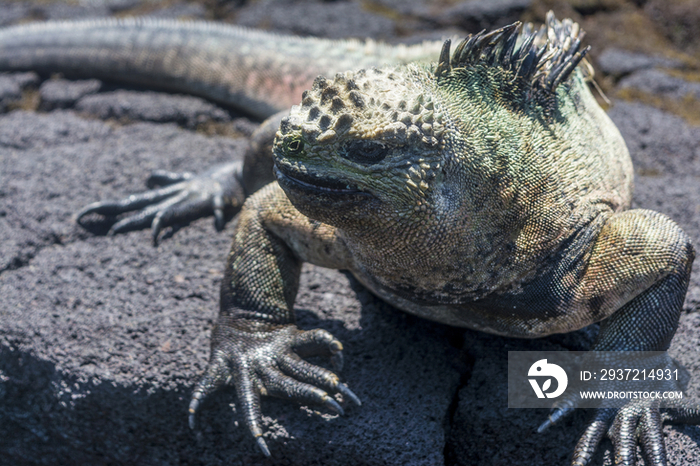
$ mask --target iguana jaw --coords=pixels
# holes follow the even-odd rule
[[[296,171],[292,171],[287,167],[281,167],[276,165],[274,171],[279,184],[295,207],[301,212],[309,217],[332,225],[339,226],[347,222],[354,223],[358,218],[370,215],[373,210],[370,205],[378,201],[375,196],[367,192],[362,191],[354,185],[328,178],[323,178]]]
[[[281,186],[312,193],[336,195],[351,195],[363,192],[355,186],[346,182],[329,178],[323,178],[306,173],[298,172],[294,172],[283,166],[275,166],[275,174]]]

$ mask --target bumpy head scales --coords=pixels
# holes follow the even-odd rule
[[[292,110],[295,118],[283,119],[280,129],[281,135],[298,130],[305,141],[327,143],[350,132],[366,139],[378,138],[395,145],[420,143],[431,147],[436,146],[444,130],[441,114],[435,110],[431,96],[420,92],[409,94],[405,92],[408,77],[391,69],[372,69],[338,74],[333,79],[317,78],[312,88],[304,94],[301,105]]]
[[[551,11],[547,14],[546,23],[540,30],[535,30],[530,22],[522,27],[520,22],[487,33],[483,31],[477,34],[469,36],[461,42],[450,57],[451,42],[447,40],[444,45],[434,74],[439,78],[451,72],[453,68],[463,68],[478,64],[501,67],[514,73],[516,77],[525,80],[536,91],[554,92],[558,85],[566,80],[590,50],[590,46],[580,50],[581,42],[585,34],[576,23],[569,19],[558,21],[554,15]]]

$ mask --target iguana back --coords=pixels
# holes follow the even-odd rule
[[[318,75],[330,75],[347,70],[434,59],[440,48],[440,42],[429,42],[413,46],[393,46],[368,40],[331,40],[285,36],[228,25],[206,22],[188,22],[143,18],[90,20],[77,22],[54,22],[15,26],[0,30],[0,71],[31,70],[47,73],[59,72],[74,77],[94,77],[198,95],[262,118],[299,102],[303,91],[309,88]]]

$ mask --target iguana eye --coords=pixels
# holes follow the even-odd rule
[[[384,159],[390,150],[384,144],[373,141],[353,141],[345,145],[345,150],[344,157],[352,161],[365,164],[372,164],[377,163]]]
[[[287,150],[289,153],[293,155],[298,154],[303,151],[304,146],[303,141],[302,141],[298,139],[294,139],[287,143]]]

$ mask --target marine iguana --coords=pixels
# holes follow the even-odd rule
[[[451,54],[448,40],[437,55],[435,43],[405,49],[371,43],[304,40],[206,24],[135,20],[85,22],[22,26],[0,30],[0,69],[55,71],[140,82],[201,95],[263,117],[294,102],[290,99],[318,73],[335,78],[318,78],[289,114],[270,117],[254,136],[244,164],[230,164],[199,177],[158,174],[154,180],[169,186],[121,201],[96,203],[80,211],[79,218],[90,213],[114,214],[143,209],[113,226],[113,233],[151,223],[156,238],[161,227],[212,210],[221,226],[225,206],[242,206],[222,284],[220,317],[212,333],[212,350],[208,368],[194,391],[190,407],[190,425],[204,397],[232,379],[248,426],[264,454],[270,454],[261,429],[260,395],[270,395],[344,411],[331,395],[337,393],[359,405],[359,400],[333,372],[302,360],[311,355],[329,356],[336,367],[342,365],[342,344],[325,330],[302,331],[296,328],[293,307],[302,262],[349,270],[373,293],[400,309],[439,322],[509,336],[531,338],[572,331],[598,321],[602,326],[593,350],[665,350],[676,329],[695,253],[689,239],[673,221],[655,212],[631,209],[632,167],[623,139],[589,92],[580,65],[588,49],[581,49],[582,32],[571,20],[558,21],[550,14],[540,31],[517,24],[467,37]],[[662,414],[654,403],[635,403],[618,410],[598,409],[574,450],[573,464],[586,464],[606,432],[614,442],[616,463],[633,464],[638,440],[650,465],[666,464],[661,422],[700,422],[698,403],[680,401]],[[574,408],[558,405],[542,427],[555,423]],[[257,190],[272,178],[271,151],[277,180]],[[437,64],[425,63],[433,52]]]

